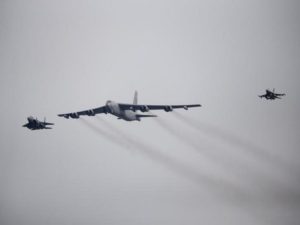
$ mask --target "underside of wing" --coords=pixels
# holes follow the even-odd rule
[[[76,119],[80,117],[81,116],[87,115],[88,116],[93,116],[97,114],[103,113],[107,113],[107,111],[106,106],[102,106],[102,107],[95,108],[81,111],[77,112],[68,113],[64,114],[58,114],[58,116],[63,117],[67,119],[71,117],[71,118]]]
[[[143,112],[146,112],[150,110],[164,110],[167,112],[171,111],[174,109],[182,108],[186,110],[189,108],[196,107],[201,107],[201,105],[200,104],[182,105],[138,105],[124,104],[120,104],[120,107],[124,110],[135,110],[133,111],[139,110]]]

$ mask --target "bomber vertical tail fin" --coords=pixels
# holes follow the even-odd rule
[[[136,90],[134,94],[133,104],[136,105],[138,104],[138,93]]]

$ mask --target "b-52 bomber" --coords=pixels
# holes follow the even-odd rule
[[[105,114],[109,113],[115,116],[119,119],[122,119],[128,121],[140,121],[144,117],[157,117],[156,115],[150,114],[143,114],[144,112],[148,112],[151,110],[163,110],[167,112],[173,111],[173,109],[182,108],[186,110],[193,107],[200,107],[200,104],[186,105],[142,105],[138,104],[138,95],[135,91],[133,102],[133,104],[119,103],[109,100],[107,101],[105,105],[100,107],[71,113],[59,114],[58,116],[68,119],[70,118],[77,119],[81,116],[85,115],[90,116],[94,116],[98,114],[104,113]],[[143,113],[136,112],[138,111]]]
[[[270,100],[281,99],[280,96],[285,96],[284,92],[283,94],[275,93],[275,89],[272,90],[274,91],[271,91],[267,89],[266,92],[267,93],[263,95],[259,95],[260,98],[267,98],[265,99]]]
[[[31,116],[27,118],[28,122],[28,123],[23,125],[23,127],[27,127],[29,129],[33,130],[48,129],[52,129],[51,127],[47,127],[47,125],[54,125],[54,123],[50,123],[46,122],[46,119],[44,119],[44,122],[40,121],[36,118],[36,119]]]

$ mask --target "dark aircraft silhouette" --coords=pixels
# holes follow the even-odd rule
[[[78,119],[81,116],[85,115],[89,116],[93,116],[96,114],[105,113],[105,114],[109,113],[121,119],[128,121],[133,121],[135,120],[140,121],[142,117],[156,117],[156,115],[151,114],[147,114],[137,113],[138,110],[142,112],[148,112],[151,110],[164,110],[167,112],[173,111],[173,109],[182,108],[186,110],[189,108],[194,107],[200,107],[201,105],[200,104],[188,105],[141,105],[137,104],[137,92],[135,92],[133,103],[134,104],[129,104],[119,103],[108,100],[105,105],[100,107],[86,110],[82,111],[63,114],[59,114],[58,116],[63,117],[67,119],[70,117],[74,119]]]
[[[266,92],[267,93],[263,95],[259,95],[260,98],[267,98],[265,99],[269,100],[282,99],[278,96],[285,96],[284,92],[283,94],[281,94],[275,93],[275,89],[272,90],[274,91],[271,91],[267,89]]]
[[[44,122],[40,121],[36,118],[36,119],[31,116],[27,118],[28,122],[28,123],[23,125],[23,127],[27,127],[27,128],[32,130],[47,129],[52,129],[51,127],[47,127],[47,125],[54,125],[54,123],[47,123],[45,119],[44,118]]]

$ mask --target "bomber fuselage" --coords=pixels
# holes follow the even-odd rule
[[[120,105],[117,103],[109,100],[109,101],[106,102],[106,106],[108,110],[108,113],[112,113],[110,114],[114,115],[120,119],[125,119],[123,120],[129,121],[140,120],[140,119],[137,115],[133,110],[125,110],[121,109]]]

